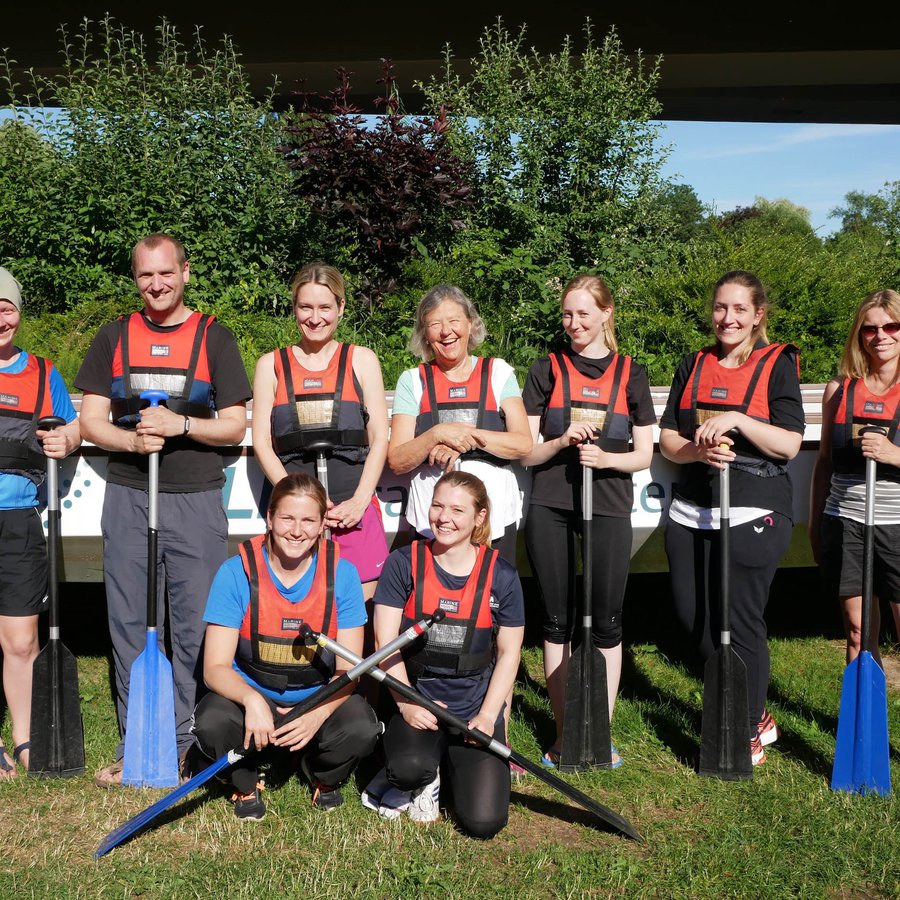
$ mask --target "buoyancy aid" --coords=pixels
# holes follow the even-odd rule
[[[297,603],[292,603],[279,592],[271,576],[263,552],[266,536],[260,535],[240,544],[241,561],[250,586],[250,600],[240,629],[235,661],[239,668],[263,686],[276,691],[292,690],[313,687],[326,683],[335,672],[334,655],[300,636],[300,630],[305,622],[316,632],[324,632],[333,639],[337,637],[337,615],[334,597],[334,586],[339,556],[338,546],[331,541],[322,540],[318,548],[312,585],[305,598]]]
[[[900,447],[900,435],[897,430],[900,419],[900,384],[893,386],[886,394],[876,395],[870,392],[863,379],[844,378],[842,382],[840,400],[835,415],[831,436],[831,457],[834,471],[843,474],[865,474],[865,461],[860,448],[861,430],[868,425],[875,425],[885,429],[889,441]],[[900,481],[900,468],[880,463],[876,463],[877,478]]]
[[[402,629],[409,628],[424,616],[441,609],[446,617],[430,629],[427,635],[415,641],[404,654],[407,670],[416,678],[426,672],[463,676],[481,673],[491,665],[493,660],[493,630],[490,600],[494,566],[499,553],[487,546],[479,546],[474,567],[464,586],[457,591],[443,587],[436,574],[431,541],[414,541],[411,546],[413,587],[404,609]]]
[[[367,414],[362,404],[360,389],[352,369],[353,345],[341,343],[324,371],[310,371],[301,366],[291,348],[281,348],[275,355],[276,394],[270,420],[273,447],[283,462],[302,456],[312,442],[324,440],[332,444],[332,449],[350,462],[364,462],[368,453]]]
[[[113,358],[111,396],[112,421],[120,425],[133,425],[147,402],[140,399],[140,393],[149,390],[163,390],[169,395],[165,405],[179,415],[207,418],[213,417],[214,402],[207,353],[207,331],[215,316],[193,312],[178,328],[165,332],[152,330],[142,313],[136,312],[119,318],[119,338]]]
[[[480,429],[500,432],[505,431],[505,416],[499,406],[492,388],[492,377],[493,359],[478,357],[468,380],[461,382],[450,381],[438,366],[432,363],[424,363],[419,366],[419,373],[423,389],[419,412],[416,419],[415,433],[417,437],[436,425],[447,422],[462,422]],[[496,456],[482,449],[475,449],[462,454],[463,458],[484,460],[499,466],[509,465],[509,461]]]
[[[40,418],[52,415],[52,399],[50,391],[50,372],[53,364],[47,360],[29,353],[25,367],[21,372],[0,374],[0,472],[22,475],[39,484],[44,480],[46,460],[36,434],[37,423]]]
[[[550,354],[550,359],[553,388],[541,421],[541,435],[548,440],[561,436],[572,422],[586,422],[594,426],[599,433],[597,443],[604,451],[623,453],[628,451],[631,431],[627,398],[627,386],[631,371],[631,357],[615,354],[600,379],[588,378],[579,372],[566,354]]]
[[[782,353],[794,354],[799,378],[799,351],[794,345],[773,343],[756,348],[745,363],[735,368],[717,365],[717,353],[714,347],[697,351],[692,370],[682,394],[678,412],[679,432],[686,439],[693,440],[696,429],[710,417],[729,411],[738,411],[766,424],[771,420],[768,400],[770,379],[777,360]],[[734,437],[733,451],[737,454],[731,467],[765,477],[783,475],[787,470],[786,462],[765,456],[748,440],[739,434]]]

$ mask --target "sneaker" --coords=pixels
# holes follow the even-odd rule
[[[264,819],[266,811],[266,807],[261,795],[262,785],[258,784],[254,791],[248,794],[242,794],[236,791],[232,795],[229,801],[233,804],[235,816],[241,821],[260,821]]]
[[[764,748],[759,738],[758,737],[751,740],[751,757],[752,765],[755,766],[761,765],[766,762],[766,756]]]
[[[410,818],[414,821],[421,823],[430,823],[438,820],[440,816],[439,806],[440,778],[439,772],[433,781],[413,792],[411,802],[408,810]]]
[[[383,767],[369,783],[361,795],[361,801],[363,806],[376,812],[383,818],[389,820],[397,819],[402,813],[408,809],[412,798],[412,792],[402,790],[391,785],[386,775],[386,771]]]
[[[550,747],[542,756],[540,761],[543,768],[552,769],[558,768],[561,755],[561,751],[555,747]]]
[[[344,801],[341,791],[338,787],[325,784],[313,776],[309,765],[307,753],[301,757],[301,768],[312,789],[312,807],[326,811],[331,811],[342,805]]]
[[[763,714],[758,726],[758,738],[762,746],[767,746],[772,744],[778,740],[781,734],[780,730],[774,721],[770,713],[764,708]]]

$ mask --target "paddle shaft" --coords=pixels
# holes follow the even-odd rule
[[[581,649],[582,657],[585,662],[583,671],[587,673],[587,678],[580,693],[581,720],[584,724],[581,731],[582,743],[580,757],[582,761],[590,759],[600,749],[592,747],[591,714],[591,692],[602,688],[606,691],[606,686],[593,684],[590,667],[586,664],[593,647],[592,640],[593,557],[592,546],[593,492],[593,471],[590,466],[582,465],[582,553],[583,583],[582,600],[583,604]]]
[[[60,521],[58,475],[58,461],[52,457],[46,457],[47,510],[48,522],[48,589],[49,611],[49,638],[52,642],[60,638],[59,616],[59,592],[58,588],[59,576],[58,554],[60,533]],[[66,425],[65,420],[59,417],[47,417],[40,420],[37,424],[39,430],[50,430]]]
[[[877,460],[867,457],[865,469],[866,480],[863,555],[862,586],[860,652],[869,651],[871,642],[871,626],[873,598],[875,505],[877,474]],[[864,428],[862,432],[875,431],[883,434],[884,430],[877,427]]]
[[[730,467],[726,463],[720,472],[720,626],[720,644],[727,647],[731,644],[730,621]]]
[[[158,504],[159,482],[159,452],[154,452],[148,455],[148,531],[147,580],[147,630],[155,632],[157,628],[158,558]],[[168,395],[161,391],[146,391],[141,394],[142,398],[148,400],[151,408],[157,407],[160,402],[168,399]]]
[[[390,675],[379,668],[372,668],[365,673],[377,681],[382,682],[391,690],[432,713],[437,719],[462,733],[504,760],[512,760],[538,778],[576,802],[596,817],[621,833],[639,842],[643,840],[631,823],[611,810],[603,806],[527,758],[520,755],[504,744],[478,729],[470,728],[468,723],[445,708],[423,695],[414,688]],[[360,657],[326,636],[320,634],[317,639],[320,645],[330,650],[335,654],[354,664],[361,662]]]

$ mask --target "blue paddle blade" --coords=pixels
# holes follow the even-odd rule
[[[885,674],[869,651],[865,651],[847,665],[843,678],[835,757],[831,785],[832,790],[860,793],[876,793],[883,796],[891,794],[886,686]]]
[[[179,784],[179,776],[175,720],[173,677],[171,665],[159,648],[155,630],[148,630],[145,649],[135,661],[131,669],[122,779],[124,785],[143,787],[172,787]]]
[[[136,815],[106,836],[94,854],[94,858],[99,858],[118,846],[170,807],[212,778],[223,769],[228,767],[241,758],[241,753],[232,750],[182,785]]]

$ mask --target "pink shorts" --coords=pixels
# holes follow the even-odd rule
[[[388,548],[378,499],[374,495],[371,503],[356,526],[349,530],[333,529],[332,539],[339,545],[342,558],[347,560],[355,566],[363,583],[376,580],[380,577],[384,563],[388,555]]]

